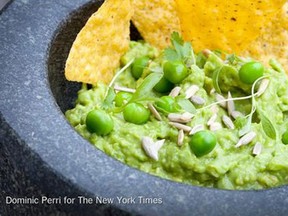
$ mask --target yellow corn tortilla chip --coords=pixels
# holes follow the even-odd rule
[[[179,19],[175,10],[175,0],[134,0],[133,4],[134,10],[134,14],[132,17],[132,21],[138,30],[145,41],[158,48],[162,49],[170,45],[170,37],[173,31],[180,32],[180,24]]]
[[[131,18],[133,9],[130,0],[106,0],[102,5],[97,12],[92,15],[78,35],[71,48],[66,64],[65,75],[68,80],[94,84],[100,80],[107,83],[111,80],[114,74],[114,70],[119,66],[120,57],[126,52],[129,47],[130,20]]]
[[[175,0],[178,14],[184,39],[192,42],[192,44],[197,52],[206,48],[213,49],[218,49],[230,52],[238,53],[246,48],[248,44],[249,44],[259,36],[264,28],[279,11],[287,0],[261,0],[257,1],[253,0],[242,0],[244,1],[234,0],[227,1],[219,0],[193,1],[188,0]]]
[[[255,41],[248,45],[247,49],[240,55],[246,56],[250,56],[255,59],[259,59],[268,65],[269,60],[273,58],[278,60],[282,65],[288,74],[288,2],[286,2],[282,9],[281,13],[280,13],[273,19],[271,24],[265,28],[264,33],[258,37]]]

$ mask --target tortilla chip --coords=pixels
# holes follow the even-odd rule
[[[158,48],[162,49],[170,45],[170,37],[173,31],[181,33],[179,19],[175,10],[176,5],[174,0],[135,0],[133,4],[134,8],[134,14],[132,18],[132,21],[138,30],[145,41]]]
[[[192,44],[197,52],[206,48],[223,50],[231,53],[234,52],[238,53],[243,50],[254,40],[260,35],[264,28],[279,11],[287,0],[261,0],[257,1],[253,0],[242,0],[244,1],[234,0],[227,1],[217,0],[195,1],[187,0],[176,0],[178,15],[180,19],[181,26],[184,39],[192,42]]]
[[[248,49],[241,53],[241,55],[246,56],[251,56],[252,58],[259,59],[268,65],[269,60],[273,58],[278,60],[282,65],[288,74],[288,1],[283,7],[281,12],[275,17],[270,25],[266,27],[264,33],[261,35],[246,48]]]
[[[130,0],[106,0],[96,13],[92,15],[78,35],[71,48],[66,64],[65,75],[68,80],[94,84],[100,80],[107,83],[111,80],[114,74],[114,70],[119,67],[120,57],[126,52],[129,47],[129,43],[130,21],[133,9]]]

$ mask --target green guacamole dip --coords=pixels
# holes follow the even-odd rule
[[[174,34],[172,46],[164,51],[159,51],[144,42],[130,42],[130,50],[121,58],[121,65],[128,67],[115,79],[116,81],[109,86],[99,82],[90,89],[84,84],[78,95],[75,108],[67,111],[66,116],[71,125],[85,138],[102,151],[128,165],[157,176],[183,183],[201,186],[228,189],[261,189],[283,185],[288,183],[288,148],[284,135],[288,128],[288,79],[286,74],[278,63],[272,59],[270,68],[266,67],[258,80],[251,84],[240,78],[239,74],[242,66],[253,60],[206,50],[196,55],[189,44],[177,39]],[[170,91],[162,93],[156,92],[150,84],[142,85],[149,75],[155,73],[162,74],[165,62],[174,60],[182,62],[187,66],[187,73],[182,81],[178,83],[171,84],[170,89],[174,87],[180,87],[180,94],[174,97],[175,103],[175,109],[171,111],[161,108],[161,97],[169,95]],[[186,112],[194,115],[189,121],[181,124],[196,130],[196,126],[215,135],[216,145],[208,152],[203,155],[196,155],[191,148],[191,140],[195,133],[189,134],[191,131],[182,130],[167,117],[171,112],[180,114]],[[106,135],[98,135],[87,130],[86,121],[87,114],[93,110],[103,110],[113,119],[113,130]],[[137,102],[149,110],[150,114],[148,121],[140,124],[136,124],[125,120],[123,112],[128,103]],[[112,86],[118,86],[136,90],[134,98],[126,100],[123,106],[115,106],[115,91]],[[143,56],[148,57],[150,61],[146,64],[140,79],[135,79],[131,74],[131,61]],[[151,157],[143,147],[143,137],[150,137],[154,142],[165,139],[164,143],[157,152],[159,158]],[[199,87],[192,99],[187,97],[187,90],[193,85]],[[160,121],[147,107],[151,103],[161,117]],[[227,108],[228,91],[232,97]],[[223,119],[223,115],[231,120],[233,125]],[[269,84],[260,86],[263,80],[268,80]],[[262,89],[262,94],[255,94]],[[251,111],[255,111],[252,116]],[[242,139],[246,135],[246,140]]]

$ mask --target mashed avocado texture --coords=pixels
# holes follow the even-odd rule
[[[283,136],[288,128],[288,77],[276,60],[271,62],[271,67],[264,69],[262,76],[255,78],[253,84],[243,83],[239,77],[239,72],[242,66],[254,60],[207,50],[195,55],[189,43],[185,43],[175,34],[172,38],[172,46],[161,52],[143,42],[130,42],[130,49],[121,59],[122,67],[125,67],[110,86],[98,83],[89,89],[84,83],[78,94],[75,108],[67,111],[66,116],[68,120],[82,136],[105,153],[128,165],[157,176],[188,184],[227,189],[261,189],[283,185],[288,183],[288,145],[283,144]],[[102,110],[109,114],[113,121],[113,129],[108,135],[100,135],[90,132],[86,124],[86,116],[93,110]],[[138,111],[134,118],[141,118],[142,112],[147,116],[143,109],[147,109],[150,113],[147,121],[137,124],[125,120],[123,112],[129,113],[125,108],[132,103],[136,104]],[[213,142],[208,151],[201,149],[201,156],[194,153],[191,147],[191,140],[198,146],[205,147],[205,133],[198,139],[191,139],[200,131],[208,131]],[[148,57],[149,61],[145,63],[141,77],[136,80],[131,74],[131,62],[137,58]],[[169,72],[176,70],[169,77],[163,68],[166,62],[173,62],[177,69],[169,67]],[[122,100],[117,99],[117,107],[115,103],[116,92],[129,92]],[[181,74],[181,81],[176,83],[169,81],[177,73]],[[183,74],[183,64],[186,69]]]

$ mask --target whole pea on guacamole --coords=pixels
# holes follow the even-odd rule
[[[288,78],[281,66],[275,60],[271,60],[269,68],[254,60],[207,50],[195,54],[190,44],[183,41],[178,34],[174,33],[171,38],[172,46],[162,51],[157,50],[144,42],[131,42],[129,51],[122,57],[121,62],[123,66],[115,76],[109,86],[101,83],[95,85],[90,89],[84,84],[78,95],[75,108],[67,111],[66,116],[69,121],[81,135],[107,154],[131,166],[154,175],[188,184],[228,189],[259,189],[288,184],[288,142],[287,138],[288,124]]]

